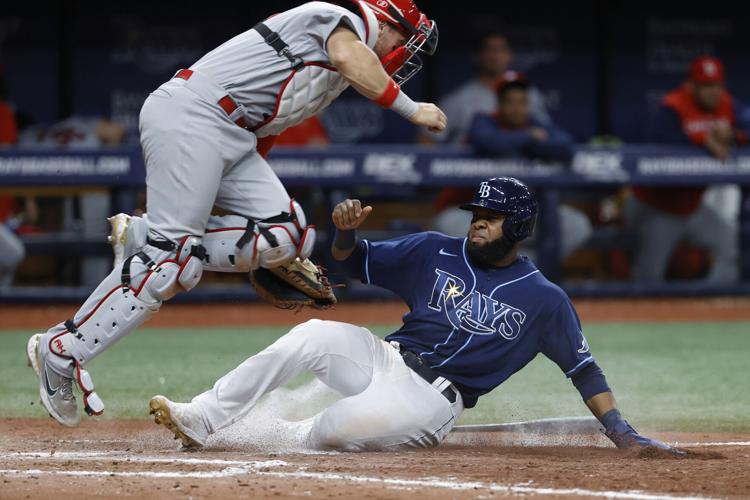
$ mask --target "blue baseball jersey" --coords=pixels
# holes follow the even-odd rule
[[[572,304],[565,292],[545,278],[527,257],[521,256],[509,267],[488,269],[475,267],[469,259],[466,238],[454,238],[433,232],[424,232],[379,242],[362,240],[345,264],[351,273],[366,283],[392,290],[410,306],[400,329],[385,338],[389,341],[396,341],[409,350],[420,355],[433,370],[453,382],[462,394],[466,408],[474,407],[479,396],[489,392],[527,364],[540,352],[556,363],[567,377],[571,377],[594,360],[582,331],[580,321]]]

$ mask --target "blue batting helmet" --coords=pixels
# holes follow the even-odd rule
[[[509,177],[499,177],[488,179],[480,183],[471,203],[463,204],[459,208],[470,211],[476,208],[483,208],[506,215],[502,228],[504,236],[514,243],[527,238],[533,233],[537,211],[537,203],[527,186],[519,180]]]

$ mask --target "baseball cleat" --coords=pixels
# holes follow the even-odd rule
[[[39,378],[41,403],[52,417],[64,426],[73,427],[77,426],[80,420],[77,402],[72,390],[73,379],[59,375],[48,367],[41,352],[40,341],[42,334],[34,334],[27,343],[27,352],[28,364],[32,367]]]
[[[113,248],[114,257],[113,266],[115,267],[123,261],[125,257],[125,247],[127,240],[127,232],[130,222],[131,216],[123,213],[120,213],[107,219],[111,227],[111,233],[108,237],[108,242]]]
[[[184,448],[200,448],[204,446],[208,437],[208,433],[200,416],[189,410],[189,405],[184,403],[175,403],[160,395],[151,398],[149,402],[150,414],[154,415],[154,420],[156,424],[163,425],[174,434],[174,439],[180,439]]]

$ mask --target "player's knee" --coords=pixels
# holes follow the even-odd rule
[[[308,444],[314,449],[327,450],[347,450],[356,437],[350,434],[348,427],[349,422],[345,419],[337,418],[336,412],[329,409],[325,410],[315,418],[308,440]]]
[[[296,337],[306,337],[314,335],[317,335],[324,330],[325,323],[329,323],[326,320],[312,319],[305,322],[301,323],[297,325],[289,331],[288,335],[292,335]]]
[[[15,239],[9,242],[4,248],[5,252],[2,258],[8,266],[0,266],[0,267],[15,268],[25,257],[25,249],[23,244],[20,239]]]
[[[195,287],[201,279],[203,270],[203,261],[205,257],[205,251],[200,243],[200,239],[195,237],[188,237],[183,240],[175,252],[173,258],[166,259],[159,264],[152,268],[148,268],[148,264],[144,262],[136,255],[133,261],[138,260],[140,266],[148,269],[139,288],[147,290],[149,295],[156,301],[167,301],[182,291],[188,291]]]
[[[285,212],[276,216],[256,222],[250,226],[236,244],[238,265],[251,270],[261,267],[270,269],[288,264],[298,257],[303,260],[309,257],[312,252],[316,237],[316,231],[313,225],[308,224],[302,207],[295,201],[291,199],[289,213]]]
[[[340,338],[335,332],[332,326],[334,322],[316,319],[311,319],[294,327],[287,335],[293,341],[297,343],[301,346],[303,345],[314,346],[319,349],[329,349],[329,347],[340,343]]]

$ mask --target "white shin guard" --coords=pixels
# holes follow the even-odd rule
[[[191,289],[199,282],[203,269],[201,263],[203,253],[199,238],[188,237],[172,250],[167,248],[169,242],[156,242],[161,246],[155,247],[150,245],[127,259],[116,267],[90,296],[73,318],[50,329],[41,341],[46,363],[54,370],[64,376],[76,379],[84,394],[84,403],[95,414],[102,403],[93,392],[93,384],[89,375],[81,367],[138,327],[156,313],[164,300],[170,300],[178,291]]]
[[[301,260],[308,258],[313,250],[316,237],[316,231],[313,225],[308,225],[302,207],[292,199],[289,213],[283,213],[260,222],[251,221],[247,218],[240,215],[210,216],[201,242],[206,251],[202,269],[217,272],[249,272],[259,267],[272,268],[287,264],[299,256]],[[146,245],[145,229],[147,224],[145,218],[130,217],[125,255],[129,257]]]

